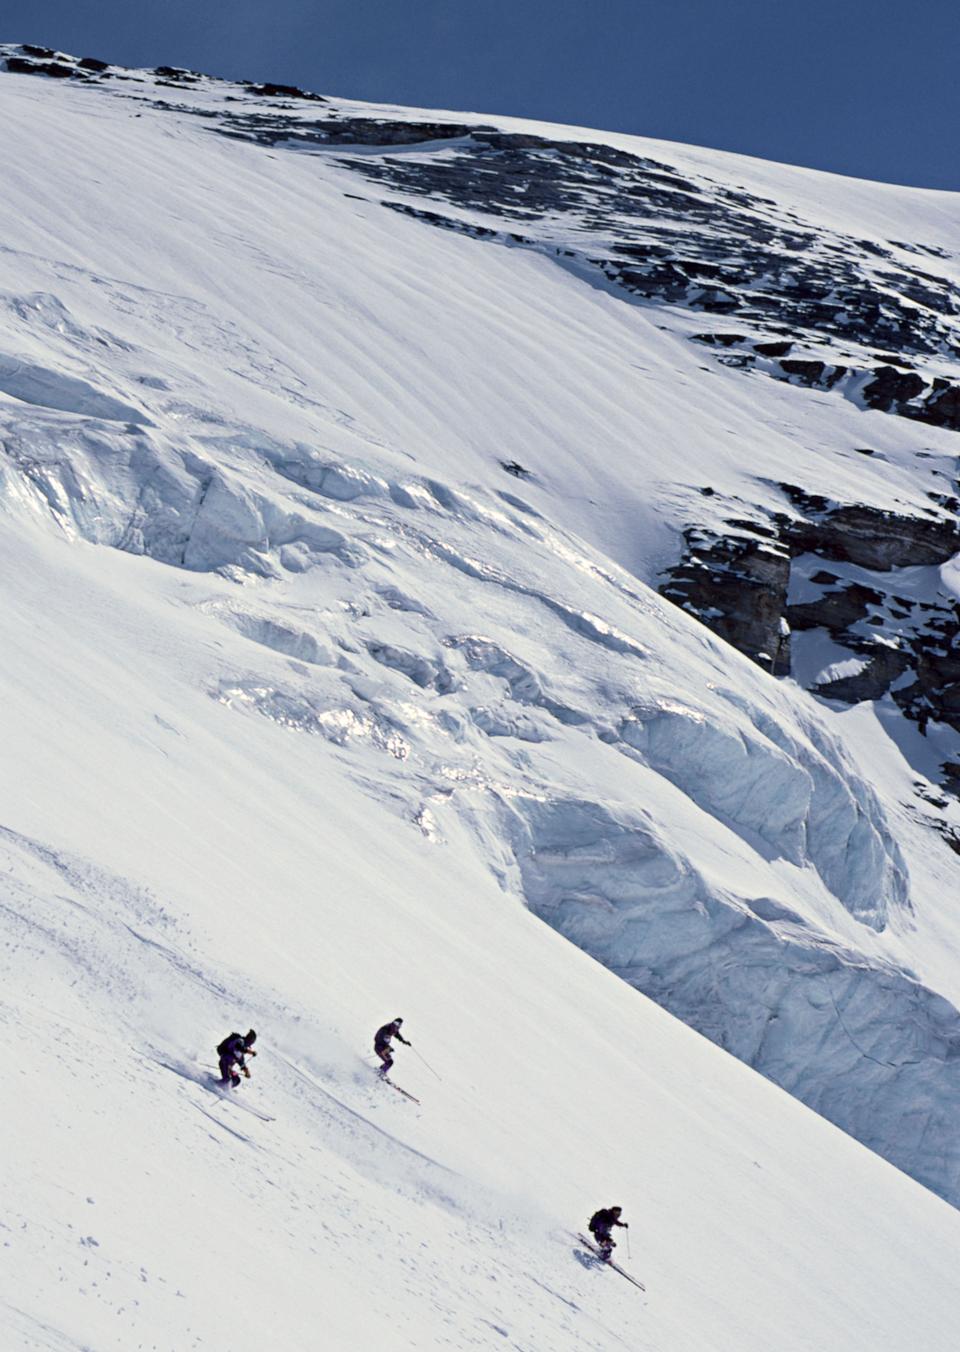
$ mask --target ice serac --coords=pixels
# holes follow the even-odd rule
[[[627,813],[613,815],[595,802],[532,803],[523,812],[517,850],[527,896],[535,912],[631,984],[935,1190],[956,1198],[960,1163],[953,1125],[959,1082],[960,1023],[955,1006],[886,962],[865,963],[863,955],[815,929],[779,899],[737,897],[709,884],[688,859],[675,853],[654,823]]]
[[[450,1178],[478,1169],[470,1144],[440,1167],[426,1134],[384,1146],[413,1171],[401,1186],[459,1225],[457,1253],[494,1252],[504,1170],[534,1176],[547,1153],[571,1165],[597,1119],[555,1098],[563,1064],[537,1020],[589,1048],[591,1094],[628,1082],[631,1124],[661,1101],[669,1069],[746,1086],[757,1080],[648,1006],[638,990],[955,1205],[960,1204],[960,919],[955,913],[960,807],[945,789],[960,780],[956,483],[960,244],[953,198],[834,179],[700,150],[565,128],[353,104],[278,85],[219,81],[171,67],[138,72],[37,48],[4,48],[10,191],[0,207],[0,489],[10,662],[4,687],[19,778],[0,819],[16,904],[2,922],[49,960],[113,1032],[93,1075],[130,1044],[210,1123],[176,1042],[193,1035],[155,1015],[166,980],[192,1019],[218,1025],[225,1002],[266,1008],[287,1056],[275,1086],[293,1121],[287,1152],[270,1159],[288,1187],[320,1121],[336,1161],[309,1195],[358,1219],[344,1176],[379,1199],[381,1133],[357,1115],[351,1029],[372,989],[436,1001],[435,1037],[455,1041],[492,1004],[495,1051],[451,1052],[447,1075],[472,1114],[484,1096],[507,1101],[483,1200]],[[532,1348],[616,1346],[607,1331],[547,1323],[514,1339]],[[68,218],[37,188],[63,174],[65,144],[87,165]],[[405,1195],[386,1204],[396,1228],[364,1239],[381,1256],[411,1230]],[[670,1047],[636,1089],[633,1037]],[[856,1335],[815,1328],[805,1343],[857,1352]],[[742,1088],[774,1125],[782,1094]],[[310,1053],[299,1010],[334,1030]],[[502,1346],[509,1317],[494,1315],[477,1346]],[[528,910],[623,980],[617,982],[528,916]],[[164,1122],[180,1146],[179,1099],[164,1100]],[[218,1148],[236,1150],[244,1132],[228,1120]],[[636,1166],[633,1135],[620,1130],[623,1168]],[[732,1325],[725,1345],[764,1350]],[[474,1140],[445,1099],[443,1124]],[[616,1182],[596,1164],[600,1202]],[[111,765],[92,794],[88,766]]]

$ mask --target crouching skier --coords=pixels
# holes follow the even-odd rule
[[[375,1034],[374,1043],[374,1049],[377,1055],[383,1063],[378,1072],[381,1076],[386,1077],[394,1063],[392,1053],[391,1042],[394,1037],[404,1045],[413,1046],[403,1036],[400,1031],[403,1019],[398,1017],[391,1022],[380,1027]]]
[[[609,1262],[615,1245],[610,1232],[614,1226],[622,1228],[629,1228],[628,1224],[623,1222],[619,1219],[622,1212],[620,1205],[598,1210],[592,1217],[589,1223],[589,1229],[595,1240],[603,1261]]]
[[[250,1029],[246,1035],[232,1033],[218,1045],[217,1050],[222,1083],[229,1083],[236,1087],[241,1083],[237,1067],[246,1078],[250,1078],[250,1071],[245,1062],[246,1056],[256,1056],[256,1050],[252,1047],[257,1037],[255,1030]]]

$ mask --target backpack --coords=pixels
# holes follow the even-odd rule
[[[229,1044],[240,1036],[238,1033],[231,1033],[218,1045],[216,1049],[218,1056],[225,1056],[229,1050]]]

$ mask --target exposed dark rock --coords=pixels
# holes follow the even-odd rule
[[[933,381],[931,396],[924,402],[924,414],[921,420],[960,431],[960,389],[940,377]],[[915,416],[920,417],[919,413]]]
[[[786,607],[787,619],[792,629],[799,630],[824,627],[836,634],[842,634],[850,627],[868,616],[871,606],[881,605],[884,599],[883,594],[856,582],[842,589],[827,592],[815,601],[791,604]]]
[[[20,50],[28,56],[39,58],[52,58],[56,56],[56,52],[52,49],[42,46],[31,44],[21,44]]]
[[[806,359],[784,359],[778,364],[788,378],[795,378],[805,385],[829,389],[848,371],[845,366],[828,364],[818,360]]]
[[[712,630],[769,670],[784,620],[793,633],[823,628],[840,647],[862,660],[861,670],[814,687],[821,696],[851,703],[891,694],[905,714],[924,730],[931,719],[960,729],[960,608],[951,600],[915,602],[886,588],[883,576],[895,568],[935,567],[960,551],[960,527],[955,517],[896,514],[857,504],[839,505],[789,484],[781,486],[796,511],[772,514],[756,520],[739,516],[726,519],[732,534],[723,536],[689,527],[682,561],[663,578],[662,593],[699,617]],[[868,570],[872,584],[826,568],[811,567],[811,555]],[[788,588],[794,567],[807,575],[803,601],[788,602]],[[789,645],[785,642],[777,670],[788,670]],[[809,583],[823,590],[811,595]]]
[[[323,146],[357,146],[390,148],[456,140],[483,129],[448,123],[414,122],[389,122],[377,118],[329,116],[319,121],[307,122],[300,118],[291,118],[280,112],[272,111],[239,114],[220,118],[216,131],[233,139],[249,140],[269,147],[281,142]],[[347,161],[353,169],[361,169],[365,161]],[[437,223],[444,224],[449,218],[437,212]]]
[[[868,569],[887,571],[895,567],[942,563],[960,550],[960,528],[956,522],[941,518],[931,520],[887,512],[861,505],[847,505],[826,510],[808,525],[797,525],[790,533],[794,552],[812,552],[827,558],[854,563]]]
[[[817,515],[827,511],[830,506],[830,500],[822,495],[812,494],[796,486],[782,481],[778,486],[792,504],[807,514]]]
[[[83,57],[77,63],[80,68],[89,71],[99,73],[106,71],[109,67],[109,63],[103,61],[92,57]]]
[[[856,674],[815,686],[813,691],[825,697],[848,703],[853,703],[881,698],[910,665],[909,656],[895,649],[881,647],[873,650],[873,654],[862,671]]]
[[[250,93],[266,97],[279,97],[306,100],[314,102],[326,102],[323,96],[307,91],[295,86],[267,82],[260,84],[250,83],[246,87]]]
[[[790,568],[789,554],[780,546],[767,540],[734,535],[705,541],[698,531],[685,532],[688,546],[684,562],[672,570],[661,590],[663,595],[700,617],[715,632],[745,654],[769,668],[774,660],[782,663],[781,669],[788,669],[789,641],[781,632]]]
[[[74,66],[55,61],[37,61],[24,59],[16,56],[11,56],[6,59],[6,68],[8,72],[42,75],[54,78],[75,78],[82,75]]]
[[[741,344],[747,341],[746,336],[741,334],[721,333],[706,333],[695,335],[693,340],[710,345],[729,347]]]
[[[725,365],[746,368],[755,367],[757,355],[773,358],[775,365],[759,367],[766,374],[810,387],[830,390],[846,375],[871,376],[860,392],[864,402],[873,409],[960,431],[960,388],[939,376],[930,383],[914,371],[901,371],[890,365],[866,370],[827,362],[817,358],[784,358],[779,355],[790,350],[795,345],[788,341],[749,343],[741,334],[694,334],[694,341],[726,348],[728,352],[717,359]],[[683,294],[683,287],[679,283],[671,289],[670,299],[706,309],[711,308],[691,293]],[[875,451],[865,448],[856,448],[861,454],[874,455]],[[633,280],[625,274],[621,274],[620,282]]]
[[[483,226],[453,218],[444,217],[434,212],[404,203],[385,201],[380,204],[396,212],[425,222],[432,225],[449,229],[458,234],[463,234],[476,238],[487,238],[496,236],[498,232]]]
[[[878,369],[872,382],[863,388],[862,397],[869,407],[888,412],[896,406],[918,397],[926,387],[926,382],[916,372],[903,372],[891,366],[885,366]]]
[[[155,74],[163,80],[172,82],[191,83],[196,82],[199,78],[196,72],[185,69],[162,65],[155,68]]]
[[[501,467],[507,472],[515,477],[522,478],[528,478],[532,477],[532,473],[516,461],[500,461]]]
[[[725,524],[735,529],[744,531],[764,539],[779,540],[779,533],[776,527],[765,525],[758,521],[750,519],[733,517],[726,520]]]
[[[217,128],[222,134],[266,144],[288,141],[300,144],[390,146],[423,143],[426,153],[417,156],[369,155],[350,161],[350,168],[390,190],[456,206],[459,221],[470,210],[517,224],[538,223],[538,230],[494,232],[493,240],[506,243],[516,232],[524,244],[576,262],[581,278],[595,270],[629,296],[716,313],[731,313],[762,333],[751,353],[783,360],[794,344],[808,340],[851,343],[882,354],[938,354],[958,343],[952,323],[960,314],[960,297],[947,279],[926,273],[915,264],[875,242],[812,229],[795,213],[777,212],[775,204],[746,191],[726,189],[705,178],[678,173],[672,166],[614,147],[465,124],[398,122],[333,114],[313,123],[272,111],[226,117]],[[843,373],[842,366],[823,360],[820,370],[795,368],[784,374],[829,388]],[[247,91],[304,98],[294,87],[248,84]],[[425,222],[450,229],[451,216],[436,210]],[[430,143],[458,143],[441,157],[430,154]],[[700,335],[702,341],[723,346],[727,335]],[[578,235],[586,241],[580,250],[568,246]]]

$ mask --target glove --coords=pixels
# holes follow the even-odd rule
[[[250,1071],[248,1067],[244,1066],[242,1069],[242,1072],[245,1077],[249,1079],[251,1076]]]
[[[258,1052],[254,1049],[250,1049],[248,1048],[245,1054],[248,1056],[256,1056]]]

